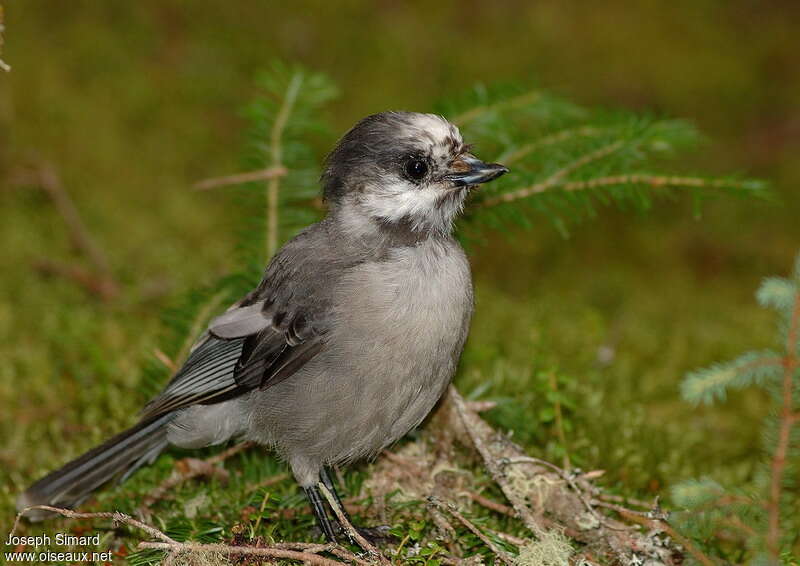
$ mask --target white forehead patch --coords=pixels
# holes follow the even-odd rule
[[[462,137],[457,127],[439,115],[418,113],[413,115],[411,122],[412,127],[414,131],[407,132],[411,135],[425,134],[429,138],[433,145],[449,145],[453,139],[459,144],[462,144]]]

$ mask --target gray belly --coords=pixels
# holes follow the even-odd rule
[[[440,397],[453,375],[466,338],[472,307],[472,293],[468,265],[459,247],[445,255],[440,247],[422,251],[415,248],[385,262],[363,265],[339,285],[335,320],[322,352],[291,378],[250,396],[252,415],[247,436],[254,440],[272,445],[287,458],[299,457],[322,463],[344,463],[375,454],[404,435],[422,421]]]

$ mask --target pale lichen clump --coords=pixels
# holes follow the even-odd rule
[[[518,555],[515,560],[516,564],[520,566],[568,566],[570,558],[574,551],[566,538],[561,534],[555,531],[548,531],[541,540],[531,541],[520,547]]]

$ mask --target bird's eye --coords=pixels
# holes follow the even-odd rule
[[[416,158],[412,158],[406,162],[405,169],[406,174],[413,180],[419,180],[423,178],[428,171],[427,163],[423,160]]]

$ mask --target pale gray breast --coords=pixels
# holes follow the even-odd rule
[[[428,362],[444,353],[451,354],[450,349],[463,339],[464,325],[472,310],[472,290],[469,266],[463,251],[455,241],[430,239],[416,246],[395,248],[381,261],[365,263],[349,271],[339,283],[334,302],[333,325],[337,330],[336,342],[342,339],[358,351],[367,352],[372,348],[380,348],[384,356],[396,351],[396,356],[421,358]]]
[[[430,240],[413,247],[393,248],[379,261],[368,261],[350,269],[335,282],[325,349],[294,376],[274,386],[255,393],[251,399],[254,409],[250,427],[252,439],[276,445],[290,459],[298,454],[319,462],[341,463],[373,455],[405,434],[426,416],[443,392],[453,374],[465,340],[472,309],[472,289],[468,261],[454,240]]]
[[[430,239],[416,246],[392,249],[385,260],[364,264],[348,273],[340,283],[334,313],[335,343],[342,369],[353,374],[363,403],[372,403],[383,408],[382,414],[373,416],[376,425],[394,441],[424,418],[443,391],[453,374],[466,337],[472,310],[472,287],[468,261],[459,245],[453,240]]]

